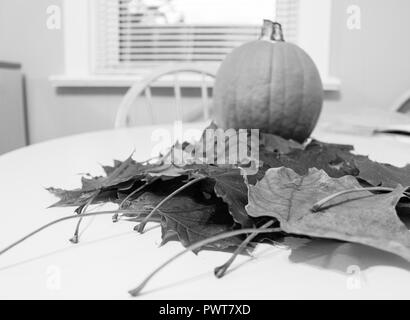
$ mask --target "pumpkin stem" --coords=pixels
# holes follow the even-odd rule
[[[284,38],[282,27],[280,23],[270,21],[270,20],[265,19],[264,21],[263,19],[263,24],[260,40],[277,41],[285,41]]]

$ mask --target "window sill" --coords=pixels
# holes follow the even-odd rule
[[[113,87],[126,88],[131,86],[136,82],[141,81],[142,77],[137,75],[107,75],[85,76],[54,75],[49,77],[49,80],[54,87],[61,88],[90,87],[88,88],[99,87]],[[180,86],[187,88],[197,88],[201,86],[202,82],[199,78],[191,75],[181,75],[179,78]],[[324,92],[331,92],[340,91],[341,83],[339,79],[331,77],[323,79]],[[157,82],[152,86],[157,87],[173,87],[174,82],[172,77],[165,77]],[[213,82],[211,80],[207,83],[211,87]]]

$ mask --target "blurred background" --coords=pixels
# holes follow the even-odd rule
[[[286,40],[300,45],[311,55],[320,69],[325,91],[325,110],[370,108],[405,113],[410,111],[407,95],[410,90],[410,38],[406,35],[410,27],[410,2],[406,0],[230,0],[82,0],[0,0],[0,154],[25,145],[74,134],[114,128],[117,111],[130,87],[148,77],[160,66],[184,62],[194,63],[215,70],[228,52],[240,44],[257,38],[263,18],[280,21],[284,26]],[[132,125],[171,122],[175,119],[173,78],[165,78],[155,84],[150,93],[153,103],[142,101],[144,97],[136,99]],[[201,118],[200,106],[205,82],[207,94],[212,95],[212,80],[192,75],[180,75],[184,121],[195,121]]]

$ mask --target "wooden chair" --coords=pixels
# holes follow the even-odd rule
[[[406,91],[402,96],[397,99],[393,105],[392,110],[395,112],[403,113],[407,113],[410,114],[410,91]]]
[[[178,63],[174,64],[169,64],[158,67],[149,75],[133,85],[128,91],[124,97],[118,109],[115,122],[115,128],[126,127],[130,125],[129,120],[129,113],[137,98],[144,94],[146,101],[145,106],[148,107],[148,112],[151,119],[151,123],[155,123],[153,111],[153,100],[151,92],[151,88],[156,82],[162,78],[171,76],[174,90],[176,112],[178,120],[182,120],[181,91],[181,83],[178,76],[183,73],[185,74],[189,73],[198,74],[199,76],[202,97],[201,97],[203,112],[203,116],[205,120],[209,119],[209,99],[208,92],[209,84],[208,80],[210,76],[213,80],[216,75],[216,67],[210,64],[192,63]]]

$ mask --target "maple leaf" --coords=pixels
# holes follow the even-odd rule
[[[233,230],[234,221],[228,212],[226,204],[220,199],[216,197],[209,199],[204,198],[199,189],[191,188],[172,198],[161,207],[157,216],[161,216],[162,241],[162,245],[172,240],[178,240],[186,247],[200,241],[219,234]],[[125,204],[125,208],[139,212],[143,216],[150,212],[164,197],[166,193],[159,190],[144,193],[144,194],[135,200],[129,201]],[[239,237],[216,242],[209,245],[203,249],[212,249],[223,250],[240,245],[242,241]]]
[[[118,186],[125,183],[121,188],[131,187],[133,182],[137,179],[144,176],[144,165],[133,160],[131,155],[124,162],[116,161],[113,168],[105,167],[104,170],[109,173],[104,177],[82,178],[82,191],[96,191]]]
[[[102,165],[102,167],[104,171],[107,176],[111,174],[116,168],[120,167],[123,162],[119,160],[113,160],[114,164],[113,166],[107,165]]]
[[[235,222],[239,223],[242,227],[249,227],[254,225],[253,221],[246,211],[245,208],[248,202],[248,189],[245,180],[251,184],[255,184],[258,180],[262,179],[267,168],[263,167],[258,170],[256,174],[252,175],[246,175],[246,172],[235,166],[228,165],[222,166],[200,165],[196,166],[197,174],[208,177],[203,186],[209,190],[213,190],[217,196],[221,198],[229,207],[229,211]]]
[[[277,152],[271,152],[266,148],[261,148],[260,153],[260,160],[268,166],[272,168],[287,167],[302,175],[306,174],[310,168],[315,168],[324,170],[329,175],[332,177],[341,177],[345,175],[356,175],[358,171],[353,162],[355,155],[351,153],[354,147],[347,145],[342,145],[323,143],[313,139],[304,149],[294,148],[289,152],[285,154],[281,154]]]
[[[221,165],[225,165],[229,164],[234,165],[245,165],[252,161],[257,160],[252,153],[252,147],[259,146],[260,140],[258,134],[254,134],[249,130],[242,129],[238,131],[233,129],[224,130],[217,127],[215,123],[212,122],[204,131],[199,141],[194,144],[189,144],[185,147],[193,156],[193,161],[196,163],[203,163]]]
[[[259,133],[259,145],[265,149],[270,152],[277,152],[283,154],[285,154],[295,149],[304,149],[303,145],[297,142],[292,140],[288,140],[276,135],[272,134],[264,133]],[[199,142],[200,146],[211,146],[215,144],[215,140],[213,135],[206,135],[207,130],[221,130],[213,121],[204,131]],[[238,145],[247,145],[249,151],[251,139],[249,139],[249,129],[248,132],[248,139],[240,139],[245,137],[238,135],[236,130],[225,130],[226,137],[225,144],[225,149],[229,155],[228,147],[229,149],[229,140],[232,136],[236,135],[239,139],[237,141]]]
[[[50,206],[50,208],[57,207],[63,207],[80,206],[86,204],[90,198],[94,196],[94,192],[86,192],[81,189],[71,190],[66,190],[58,188],[50,187],[46,189],[48,191],[60,199],[59,201]]]
[[[84,177],[82,179],[82,187],[74,190],[66,190],[55,188],[48,188],[47,190],[61,199],[57,202],[50,207],[80,206],[84,206],[90,199],[95,198],[93,203],[104,202],[108,202],[112,201],[112,189],[121,189],[125,190],[131,188],[133,184],[138,178],[138,174],[141,170],[142,164],[137,163],[130,157],[123,162],[116,161],[113,167],[103,167],[104,171],[108,173],[106,177],[101,176],[88,178]]]
[[[276,218],[284,232],[291,234],[322,238],[334,239],[363,244],[396,254],[410,261],[410,234],[408,230],[398,217],[395,208],[406,188],[399,186],[393,192],[386,194],[374,194],[368,191],[360,191],[344,195],[336,198],[318,213],[311,210],[316,202],[338,192],[353,189],[362,189],[355,178],[351,176],[346,176],[337,179],[331,178],[322,170],[310,169],[307,175],[301,176],[290,169],[282,167],[268,170],[264,178],[254,186],[249,185],[249,203],[246,208],[249,215],[254,217],[267,216]]]
[[[358,156],[354,161],[356,166],[359,171],[358,177],[363,180],[374,186],[392,187],[393,188],[400,184],[401,185],[410,186],[410,164],[405,167],[401,168],[393,166],[389,164],[384,164],[372,161],[367,157],[362,156]]]
[[[285,154],[278,152],[271,152],[269,148],[261,146],[261,160],[272,168],[282,167],[283,166],[292,169],[299,174],[303,175],[307,173],[310,168],[315,168],[324,170],[330,177],[338,178],[347,175],[352,175],[373,186],[394,187],[400,184],[405,186],[410,185],[410,165],[400,168],[388,164],[384,164],[373,161],[366,156],[352,154],[353,146],[347,145],[331,144],[313,140],[304,149],[295,147]]]
[[[274,152],[282,154],[286,154],[294,150],[295,149],[303,150],[304,146],[301,144],[292,140],[287,140],[279,136],[271,134],[261,133],[260,136],[260,146],[269,152]]]
[[[145,183],[150,183],[159,178],[164,180],[171,179],[188,174],[190,170],[181,168],[169,163],[160,162],[153,164],[145,164],[134,161],[131,156],[124,161],[114,160],[114,167],[108,166],[102,166],[107,176],[89,177],[81,177],[82,184],[81,188],[70,190],[65,190],[57,188],[47,188],[48,191],[52,193],[61,200],[54,204],[50,207],[82,206],[86,204],[90,199],[94,198],[92,203],[109,202],[116,201],[115,192],[129,190],[135,185],[138,187]]]

